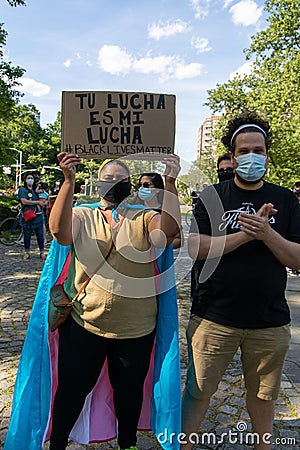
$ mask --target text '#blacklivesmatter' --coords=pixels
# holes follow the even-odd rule
[[[135,145],[131,144],[123,145],[101,145],[97,144],[93,145],[75,144],[74,148],[76,153],[88,155],[122,155],[145,154],[157,154],[155,153],[164,154],[172,154],[172,148],[168,146],[162,146],[140,145]],[[72,149],[67,146],[66,151],[72,151]]]

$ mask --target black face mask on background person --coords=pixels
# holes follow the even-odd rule
[[[126,198],[130,195],[131,191],[131,182],[127,182],[119,181],[118,182],[109,180],[99,180],[97,183],[99,196],[103,198],[107,201],[113,204],[118,204],[122,202]]]
[[[227,181],[228,180],[233,179],[235,175],[233,169],[229,168],[230,169],[218,169],[218,178],[219,182]]]

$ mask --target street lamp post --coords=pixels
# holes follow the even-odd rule
[[[43,166],[42,169],[42,173],[46,173],[45,172],[46,167],[48,169],[52,169],[61,171],[63,170],[59,167],[51,166]]]
[[[20,184],[21,186],[21,181],[22,181],[21,177],[22,167],[22,151],[11,147],[10,149],[15,151],[19,153],[19,159],[17,165],[17,169],[16,169],[18,177],[17,175],[16,177],[16,185],[17,183],[16,189]]]

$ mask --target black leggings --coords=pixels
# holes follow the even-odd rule
[[[108,339],[89,332],[77,324],[70,316],[67,321],[59,328],[59,335],[58,386],[55,397],[53,409],[52,434],[50,440],[50,450],[64,450],[68,442],[68,437],[83,407],[86,396],[90,393],[97,381],[106,357],[108,361],[109,378],[113,389],[115,410],[118,421],[118,444],[122,450],[136,445],[136,433],[142,405],[144,381],[148,371],[151,353],[155,335],[155,330],[148,335],[139,338],[129,339]]]

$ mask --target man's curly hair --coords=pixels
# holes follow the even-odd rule
[[[268,151],[271,144],[271,135],[270,126],[268,122],[257,115],[257,113],[248,111],[240,115],[233,119],[228,121],[225,131],[225,133],[221,139],[223,144],[227,149],[233,153],[235,152],[235,145],[236,135],[234,138],[232,143],[231,141],[232,137],[235,131],[242,125],[249,124],[249,129],[248,127],[241,130],[238,134],[242,133],[253,132],[258,132],[257,128],[251,128],[251,124],[255,124],[262,128],[266,134],[265,142],[267,151]]]

